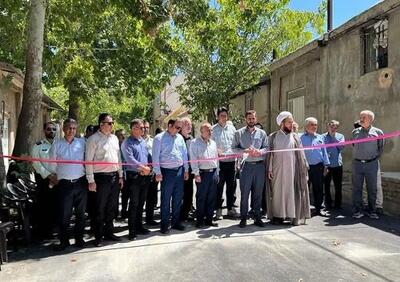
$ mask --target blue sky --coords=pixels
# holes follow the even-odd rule
[[[335,28],[341,25],[355,16],[359,14],[378,3],[382,1],[379,0],[333,0],[334,4],[334,20],[333,24]],[[292,0],[290,6],[295,9],[301,10],[314,11],[318,8],[322,0]]]

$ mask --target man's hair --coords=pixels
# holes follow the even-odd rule
[[[63,127],[66,127],[67,124],[73,124],[77,125],[77,121],[75,119],[71,118],[68,118],[64,120]]]
[[[318,123],[318,120],[316,118],[312,117],[309,117],[305,119],[305,124],[306,126],[312,122],[317,123]]]
[[[52,126],[56,126],[56,123],[52,121],[48,121],[44,123],[43,126],[43,130],[45,130],[49,124],[54,125]]]
[[[85,130],[85,133],[92,132],[94,132],[94,125],[91,124],[87,126]]]
[[[222,113],[224,112],[228,114],[229,114],[228,109],[225,107],[221,107],[217,109],[217,116],[218,116]]]
[[[142,120],[143,124],[148,123],[150,126],[150,122],[147,120],[144,119]]]
[[[328,126],[335,125],[335,126],[339,126],[340,124],[340,122],[336,120],[332,120],[328,122]]]
[[[107,117],[109,117],[113,118],[110,114],[106,113],[101,113],[98,118],[98,124],[100,125],[103,120]]]
[[[364,110],[360,112],[360,116],[361,114],[365,114],[371,117],[371,121],[374,121],[375,117],[375,115],[372,111],[368,110]]]
[[[157,127],[155,131],[155,133],[156,135],[164,131],[163,130],[163,129],[159,127]]]
[[[168,122],[168,127],[171,126],[172,126],[179,120],[177,119],[170,119]]]
[[[189,117],[185,117],[178,119],[183,123],[191,123],[191,121]]]
[[[130,123],[130,129],[131,129],[136,125],[142,123],[142,124],[144,123],[142,119],[133,119]]]
[[[207,127],[211,127],[211,124],[209,122],[205,122],[203,123],[202,123],[200,127],[200,132],[203,128]]]
[[[256,115],[256,111],[254,110],[248,110],[247,112],[246,110],[245,117],[246,119],[248,115],[252,115],[252,114]]]

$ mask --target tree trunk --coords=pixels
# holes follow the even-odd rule
[[[19,156],[30,153],[30,150],[36,141],[33,133],[39,121],[39,117],[41,108],[42,94],[42,68],[43,46],[45,20],[46,4],[46,0],[31,0],[30,3],[29,23],[26,62],[26,70],[23,89],[23,99],[21,112],[18,121],[18,125],[14,150],[14,155]]]
[[[79,124],[80,113],[79,115],[80,109],[79,98],[79,94],[73,91],[69,91],[69,113],[68,117],[75,119]]]
[[[6,174],[4,162],[4,158],[0,158],[0,187],[3,187],[5,183],[6,178]],[[3,155],[2,145],[2,141],[3,133],[4,132],[0,131],[0,155]],[[3,122],[2,115],[0,113],[0,123],[2,126]],[[3,100],[3,96],[0,90],[0,97],[1,101]],[[7,152],[6,153],[7,155]]]

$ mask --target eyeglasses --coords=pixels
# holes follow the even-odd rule
[[[46,131],[50,132],[51,131],[55,132],[58,130],[55,128],[46,128]]]
[[[145,127],[133,127],[136,129],[140,130],[144,130]]]
[[[108,124],[110,126],[114,125],[114,122],[101,122],[102,125]]]

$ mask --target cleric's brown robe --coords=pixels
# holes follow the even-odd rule
[[[308,183],[308,164],[305,157],[304,151],[294,151],[295,158],[294,181],[293,190],[294,188],[294,199],[295,219],[299,221],[304,220],[310,217],[310,205]],[[267,207],[267,213],[269,218],[271,219],[274,217],[280,217],[280,215],[274,214],[274,209],[276,214],[276,209],[273,205],[273,190],[272,181],[268,180],[268,187],[266,195]],[[294,139],[294,148],[300,148],[302,147],[299,136],[295,133],[291,133]],[[276,136],[277,132],[275,132],[270,135],[269,142],[270,146],[270,150],[274,150],[274,143]],[[271,157],[269,156],[267,163],[267,173],[268,171],[268,166],[271,165]],[[284,217],[291,217],[293,212],[290,212],[291,215]],[[283,154],[278,152],[274,154]],[[282,187],[275,187],[277,189]],[[276,201],[274,204],[276,205]],[[277,212],[281,214],[281,212]]]

